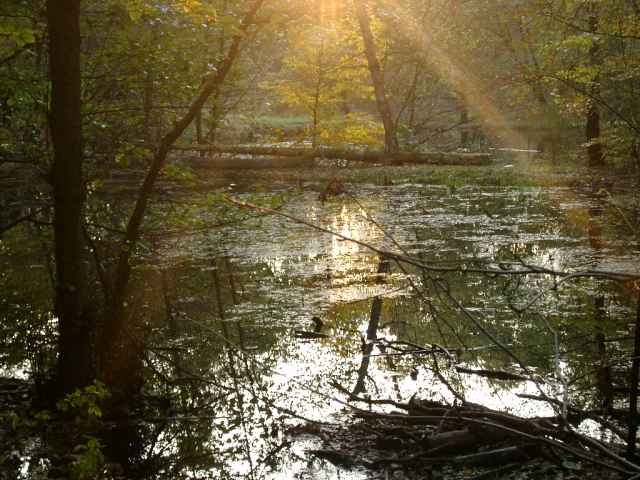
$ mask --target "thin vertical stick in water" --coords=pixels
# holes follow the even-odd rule
[[[367,339],[363,346],[362,355],[362,359],[360,367],[358,371],[358,378],[355,386],[350,396],[355,396],[365,390],[365,386],[364,382],[367,374],[370,360],[370,356],[373,350],[375,342],[377,338],[377,332],[382,309],[383,298],[380,294],[374,297],[371,308],[370,318],[367,330]],[[390,264],[389,260],[382,256],[379,261],[377,272],[378,276],[376,280],[376,284],[382,284],[385,282],[383,275],[390,272]]]
[[[636,320],[634,338],[634,347],[630,381],[629,416],[629,428],[627,450],[628,457],[631,458],[635,455],[636,449],[637,432],[638,424],[637,417],[638,413],[637,409],[638,387],[640,372],[640,293],[638,293],[637,298]]]

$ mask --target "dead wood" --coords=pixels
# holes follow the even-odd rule
[[[190,157],[184,160],[188,165],[197,168],[230,169],[254,170],[284,168],[297,168],[314,167],[314,161],[313,157],[303,155],[287,156],[282,156],[254,154],[243,154],[242,156],[234,155],[214,155],[207,157]]]
[[[636,455],[638,423],[637,419],[638,413],[638,397],[640,374],[640,291],[638,294],[636,310],[636,320],[634,330],[634,349],[632,365],[629,381],[630,385],[629,402],[629,425],[627,441],[627,455],[632,458]]]
[[[309,450],[306,452],[326,460],[335,465],[342,466],[342,467],[351,468],[357,464],[350,455],[344,453],[332,450],[326,449],[317,449],[315,450]]]
[[[314,339],[329,338],[329,335],[321,332],[308,331],[304,330],[300,330],[296,329],[295,331],[294,329],[294,334],[297,338],[308,339]]]
[[[445,432],[432,435],[426,438],[424,443],[427,448],[425,455],[438,455],[459,453],[491,444],[511,436],[489,429],[477,428],[471,426],[458,430],[452,430]]]
[[[361,420],[350,426],[341,446],[321,451],[320,456],[335,463],[377,469],[395,465],[403,468],[418,469],[441,465],[454,465],[493,469],[512,464],[520,466],[533,459],[555,463],[567,458],[596,465],[600,468],[625,474],[638,473],[640,467],[623,458],[608,446],[579,434],[571,429],[562,417],[521,418],[470,403],[459,406],[449,406],[438,402],[413,399],[407,404],[385,400],[369,400],[356,397],[356,401],[367,400],[370,405],[377,404],[393,405],[407,412],[379,413],[353,407],[354,415]],[[324,441],[335,442],[335,434],[329,433]],[[341,392],[348,395],[348,389],[340,387]],[[337,455],[327,454],[327,450],[338,453]]]
[[[428,452],[420,452],[402,456],[396,456],[379,458],[373,461],[356,460],[356,452],[346,453],[328,449],[309,450],[308,452],[320,458],[327,460],[336,465],[351,468],[358,464],[373,469],[392,464],[403,465],[456,465],[472,467],[495,467],[500,465],[526,462],[539,455],[537,445],[526,442],[526,444],[504,447],[462,455],[451,455],[429,456]]]
[[[204,152],[267,157],[295,157],[302,159],[322,158],[340,160],[345,160],[379,164],[404,164],[459,165],[490,165],[492,161],[492,155],[485,153],[450,152],[398,152],[388,153],[377,150],[364,150],[329,148],[320,148],[314,149],[290,147],[249,146],[209,145],[188,145],[184,146],[174,146],[173,150]],[[231,163],[213,159],[202,160],[202,166],[209,160],[212,167],[227,168],[243,168],[242,163],[248,160],[236,158]]]
[[[450,458],[447,463],[451,463],[466,466],[493,467],[507,463],[518,462],[524,462],[529,460],[537,455],[537,446],[534,444],[526,444],[524,445],[507,447],[486,451],[465,455],[461,455]]]
[[[526,376],[515,374],[509,372],[503,371],[499,371],[480,369],[471,369],[459,366],[454,367],[458,373],[471,374],[495,380],[516,381],[525,381],[529,380]]]
[[[604,468],[626,474],[640,472],[640,466],[626,460],[600,443],[573,432],[569,432],[558,429],[551,429],[538,426],[533,422],[528,422],[524,418],[519,421],[529,423],[534,429],[533,434],[496,421],[484,418],[474,418],[466,416],[430,416],[422,415],[409,418],[434,424],[439,422],[473,424],[479,425],[519,437],[524,441],[556,449],[573,456],[580,460],[589,462]],[[402,422],[406,420],[406,415],[387,414],[359,411],[358,416],[382,419]],[[616,464],[608,463],[595,456],[593,451],[585,449],[582,443],[588,442],[590,447],[598,450],[607,458],[616,462]],[[495,412],[495,416],[509,416]]]
[[[500,478],[499,476],[516,470],[522,467],[522,463],[510,463],[478,474],[470,478],[469,480],[478,480],[493,479]]]

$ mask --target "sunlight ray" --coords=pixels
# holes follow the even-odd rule
[[[394,0],[397,15],[408,39],[436,71],[440,77],[444,80],[462,97],[466,105],[482,119],[484,128],[492,135],[503,139],[511,146],[516,146],[526,145],[526,141],[520,133],[510,126],[510,122],[500,110],[496,107],[494,101],[485,93],[495,89],[495,86],[489,85],[477,76],[451,53],[444,45],[440,45],[436,36],[430,34],[426,25],[419,25],[415,14],[411,14],[406,7],[396,0]]]

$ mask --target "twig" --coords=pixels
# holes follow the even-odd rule
[[[451,385],[444,377],[441,373],[439,367],[436,355],[432,352],[432,356],[434,368],[433,370],[436,376],[447,388],[456,399],[460,400],[463,404],[466,403],[465,397],[454,389]]]
[[[630,374],[629,412],[629,429],[627,441],[627,455],[632,458],[635,454],[637,439],[638,422],[637,418],[638,408],[638,386],[640,374],[640,291],[637,296],[636,319],[634,337],[634,357]]]
[[[14,227],[23,222],[30,220],[36,216],[45,209],[43,208],[36,209],[36,210],[9,223],[5,225],[0,226],[0,236]]]
[[[620,463],[632,469],[631,471],[622,468],[599,460],[590,455],[551,438],[541,435],[530,434],[510,427],[485,420],[481,420],[474,418],[457,416],[444,421],[463,421],[489,427],[516,435],[532,441],[539,442],[565,451],[570,453],[578,458],[621,473],[628,474],[640,471],[640,466],[632,463],[624,459],[611,451],[601,450],[604,453]],[[402,420],[407,420],[409,417],[402,415],[377,413],[375,417]],[[410,418],[414,420],[441,421],[443,416],[411,416]],[[545,436],[550,432],[545,431]],[[599,444],[596,448],[600,448]],[[364,412],[365,414],[370,412]]]
[[[472,477],[468,480],[484,480],[490,478],[498,478],[498,474],[499,475],[515,470],[521,467],[521,463],[511,463],[479,474]]]

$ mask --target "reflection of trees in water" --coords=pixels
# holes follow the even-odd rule
[[[606,338],[604,330],[604,325],[606,320],[605,299],[604,294],[597,285],[593,300],[594,338],[596,349],[597,368],[595,382],[598,392],[600,407],[606,412],[613,407],[612,375],[607,352]],[[594,253],[594,263],[593,268],[598,268],[602,256],[603,242],[602,233],[600,225],[603,212],[602,200],[599,186],[594,181],[591,192],[592,198],[588,210],[588,220],[587,231],[589,243]]]
[[[333,333],[344,331],[350,338],[322,341],[328,350],[355,352],[361,347],[354,319],[367,319],[369,323],[359,368],[349,371],[357,393],[366,390],[374,396],[379,378],[370,378],[373,361],[378,373],[392,376],[396,396],[402,396],[397,373],[409,376],[414,370],[427,371],[434,384],[416,386],[436,392],[442,383],[455,396],[463,400],[476,383],[454,369],[458,365],[474,366],[488,372],[518,372],[550,383],[540,384],[545,394],[562,399],[562,387],[553,377],[554,365],[564,363],[565,385],[570,387],[567,399],[573,406],[588,405],[594,393],[593,376],[602,370],[591,361],[594,351],[615,341],[610,334],[620,328],[614,321],[594,322],[593,310],[585,307],[595,300],[588,287],[605,299],[595,304],[624,311],[624,299],[618,298],[614,287],[595,285],[588,280],[556,286],[564,277],[539,271],[526,262],[540,257],[539,242],[490,245],[490,239],[476,245],[463,238],[446,239],[442,231],[436,235],[449,246],[446,250],[425,253],[422,262],[438,260],[431,265],[454,266],[450,271],[424,268],[394,260],[401,278],[392,280],[392,287],[412,285],[413,290],[389,299],[379,294],[357,306],[333,305]],[[148,316],[164,317],[164,321],[149,321],[153,328],[149,365],[152,371],[149,386],[169,399],[166,414],[158,413],[158,420],[137,430],[145,459],[140,455],[132,465],[152,465],[156,472],[164,470],[177,477],[191,470],[217,470],[221,475],[259,477],[263,464],[282,461],[281,424],[273,405],[287,394],[271,390],[268,372],[281,354],[283,328],[273,325],[247,324],[234,308],[241,302],[234,282],[250,278],[250,287],[261,291],[252,298],[242,297],[257,310],[286,287],[277,283],[288,275],[286,268],[277,280],[268,273],[259,273],[255,262],[234,276],[229,258],[220,257],[205,264],[187,265],[164,272],[160,282],[150,274],[146,284],[162,284],[164,309],[149,301]],[[253,361],[242,349],[255,346],[266,355],[266,367]],[[434,238],[433,226],[426,226],[415,233],[419,245]],[[487,382],[496,391],[512,391],[514,384],[490,378]],[[289,289],[300,281],[303,290],[314,287],[291,275]],[[457,250],[464,251],[464,268],[452,254]],[[482,207],[491,214],[500,202]],[[527,274],[507,274],[513,269],[527,269]],[[600,366],[612,363],[604,351]],[[272,316],[285,313],[265,308]],[[378,348],[388,339],[386,350]],[[593,336],[599,327],[602,336]],[[285,301],[276,308],[287,308]]]
[[[358,370],[358,375],[356,383],[352,391],[352,395],[355,396],[365,391],[365,379],[368,374],[369,360],[374,348],[380,321],[383,300],[380,295],[376,295],[372,300],[369,320],[366,333],[366,340],[363,340],[362,351],[362,358],[360,366]],[[384,275],[390,272],[390,261],[380,258],[377,270],[377,277],[376,282],[380,284],[384,282],[383,274]]]
[[[408,393],[402,379],[419,372],[415,390],[437,394],[446,380],[446,388],[464,397],[478,384],[470,381],[470,374],[455,371],[456,364],[491,371],[521,372],[514,359],[486,336],[487,331],[529,369],[550,382],[544,391],[561,399],[552,374],[557,357],[563,362],[572,405],[585,407],[593,403],[597,375],[602,365],[612,368],[609,384],[619,386],[628,362],[627,326],[628,294],[608,283],[595,283],[588,279],[555,287],[562,278],[533,271],[526,275],[501,275],[480,270],[525,268],[528,260],[541,258],[541,252],[553,250],[561,241],[520,241],[515,234],[513,242],[469,241],[474,228],[496,232],[504,226],[461,226],[459,231],[440,230],[427,222],[414,231],[423,264],[460,266],[455,250],[461,250],[467,267],[449,271],[432,271],[392,260],[393,270],[382,295],[372,280],[374,271],[357,277],[357,281],[370,280],[372,297],[351,305],[335,302],[326,313],[332,337],[321,343],[336,366],[329,374],[374,396],[391,390],[399,398]],[[268,369],[290,355],[282,320],[288,318],[291,296],[277,299],[282,292],[303,292],[303,300],[322,280],[317,276],[300,276],[304,267],[285,265],[276,277],[267,269],[268,259],[231,259],[221,254],[214,257],[179,259],[184,262],[163,270],[141,269],[137,275],[136,311],[146,328],[146,395],[132,422],[112,431],[108,452],[125,466],[130,477],[162,475],[174,479],[196,471],[217,471],[222,475],[259,478],[266,465],[284,460],[281,417],[274,405],[288,395],[274,390]],[[494,202],[490,199],[480,199],[489,215],[504,207],[517,217],[521,213],[504,198]],[[555,219],[544,227],[553,233],[561,219],[546,206],[534,212],[534,205],[523,205],[533,214]],[[493,392],[512,392],[514,383],[488,379]],[[374,332],[363,347],[356,330],[367,323]],[[356,358],[355,367],[344,367],[342,358]],[[46,270],[41,270],[40,286],[46,290]],[[441,243],[430,251],[426,245],[435,238]],[[623,397],[616,393],[613,404],[619,408]],[[460,305],[476,319],[481,328],[467,317]],[[600,213],[595,211],[588,216],[601,221]],[[559,349],[555,346],[553,332],[558,333]],[[371,268],[373,262],[368,262],[359,269]],[[317,308],[312,302],[304,310]],[[606,315],[598,321],[597,311]],[[592,358],[604,359],[595,365]]]
[[[452,363],[474,364],[494,370],[492,377],[510,377],[509,371],[520,371],[532,379],[537,378],[541,400],[548,394],[579,406],[597,394],[602,400],[594,407],[604,413],[613,405],[614,384],[612,365],[623,366],[628,363],[629,348],[618,333],[629,330],[624,318],[635,300],[616,286],[616,281],[632,277],[586,273],[581,281],[572,280],[568,273],[530,266],[528,258],[539,256],[538,245],[532,242],[497,251],[498,255],[487,262],[480,253],[478,260],[470,259],[463,266],[439,270],[438,263],[430,263],[431,268],[410,268],[415,274],[407,276],[417,294],[410,301],[405,297],[390,299],[389,304],[395,305],[419,301],[420,307],[405,315],[404,322],[388,321],[390,332],[404,340],[409,340],[417,348],[405,350],[405,355],[414,357],[407,363],[414,362],[428,370],[457,396],[454,384],[463,390],[468,383],[451,371]],[[601,237],[594,225],[602,211],[590,209],[587,238],[592,252],[599,256]],[[364,391],[364,379],[372,356],[373,344],[367,342],[357,379],[356,392]],[[443,378],[437,355],[424,355],[434,344],[446,352],[444,373],[450,380]],[[433,236],[420,237],[429,227],[416,231],[417,243],[424,243]],[[510,390],[513,385],[492,381],[498,389]],[[400,327],[405,324],[422,326],[412,332]],[[617,353],[617,359],[610,356],[607,345],[613,346]],[[618,403],[626,398],[624,394],[616,396]],[[605,281],[590,280],[604,275]],[[609,338],[610,332],[617,332],[616,338]],[[619,373],[616,382],[626,376]],[[422,263],[429,263],[421,256]]]
[[[281,419],[272,406],[277,400],[263,369],[242,351],[245,336],[258,339],[238,321],[227,319],[226,311],[238,300],[231,262],[224,258],[214,259],[205,267],[177,268],[147,272],[144,281],[145,298],[139,300],[147,306],[147,321],[152,324],[151,346],[147,358],[148,378],[139,418],[131,423],[120,424],[105,437],[109,454],[125,468],[125,473],[133,478],[186,478],[195,472],[215,472],[216,478],[259,478],[279,462],[285,442],[282,437]]]
[[[39,386],[46,373],[50,371],[55,361],[55,339],[56,323],[52,311],[51,296],[53,277],[50,254],[51,238],[39,224],[25,223],[1,236],[0,249],[0,335],[0,357],[8,371],[2,375],[7,376],[14,367],[20,376],[32,373]]]

